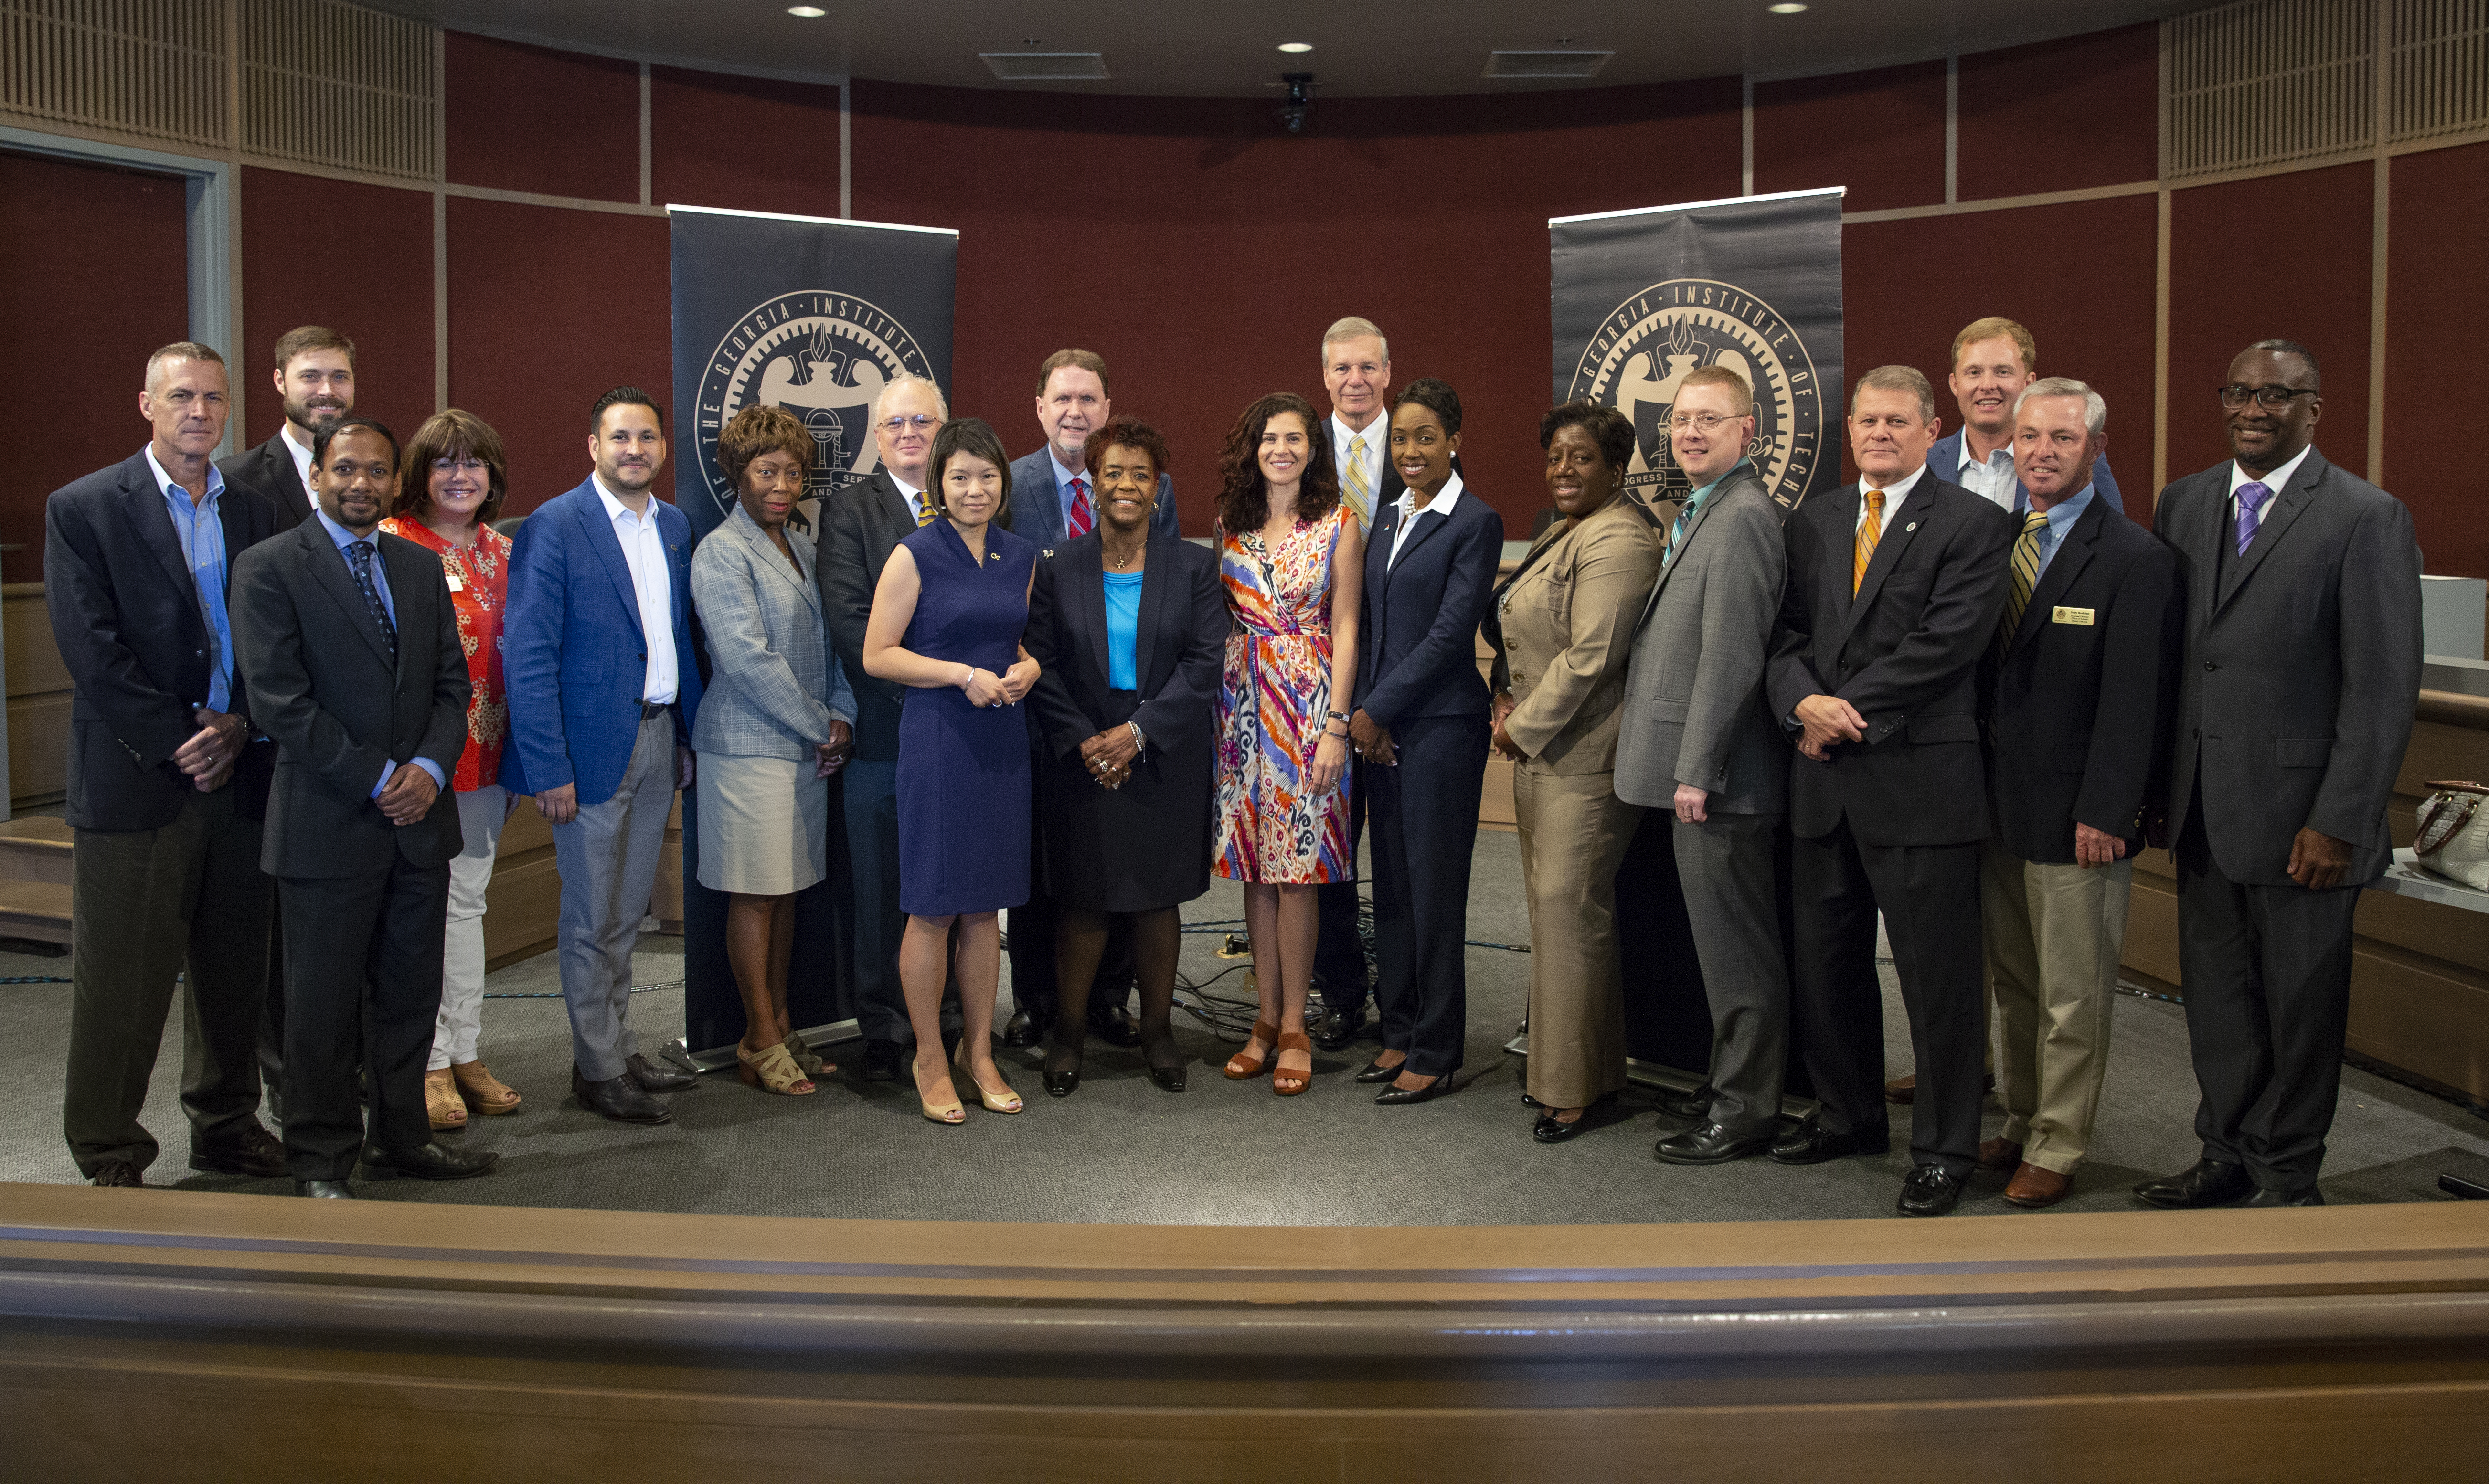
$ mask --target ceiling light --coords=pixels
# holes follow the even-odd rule
[[[1809,5],[1793,0],[1784,0],[1784,3],[1777,3],[1766,7],[1771,14],[1785,15],[1791,15],[1803,13],[1809,9]]]
[[[787,14],[801,18],[819,18],[827,14],[822,7],[808,5],[798,5],[787,8]]]
[[[1312,43],[1298,42],[1278,43],[1276,49],[1288,53],[1302,53],[1308,52],[1314,49]]]

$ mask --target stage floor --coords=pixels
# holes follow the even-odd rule
[[[453,1184],[364,1181],[367,1198],[475,1205],[920,1220],[1390,1226],[1815,1219],[1890,1215],[1906,1162],[1908,1109],[1896,1108],[1894,1154],[1791,1170],[1759,1159],[1700,1171],[1657,1165],[1649,1146],[1676,1127],[1631,1090],[1590,1131],[1559,1147],[1534,1144],[1517,1091],[1521,1060],[1501,1050],[1522,1017],[1530,960],[1525,954],[1473,948],[1468,1058],[1456,1095],[1415,1108],[1378,1108],[1349,1075],[1375,1047],[1317,1057],[1315,1085],[1300,1099],[1273,1098],[1268,1080],[1230,1084],[1217,1071],[1235,1041],[1179,1013],[1178,1035],[1193,1061],[1189,1092],[1168,1096],[1148,1083],[1137,1054],[1091,1044],[1081,1089],[1067,1100],[1044,1096],[1034,1051],[998,1053],[1029,1108],[1017,1118],[972,1112],[963,1128],[924,1122],[907,1086],[831,1077],[813,1098],[769,1098],[719,1073],[671,1099],[676,1122],[657,1129],[629,1128],[589,1116],[569,1099],[567,1027],[558,998],[487,1000],[482,1058],[528,1099],[518,1112],[444,1137],[503,1156],[494,1175]],[[2179,1007],[2122,996],[2094,1153],[2062,1211],[2131,1211],[2130,1184],[2191,1161],[2194,1091]],[[2489,1156],[2489,1124],[2455,1104],[2347,1069],[2322,1188],[2332,1203],[2441,1200],[2435,1175],[2458,1151]],[[66,985],[0,985],[0,1083],[15,1093],[0,1109],[0,1181],[74,1181],[58,1128],[70,994]],[[169,1028],[144,1118],[166,1147],[150,1184],[276,1196],[286,1184],[190,1174],[178,1100],[179,1021]],[[1478,840],[1470,933],[1474,940],[1527,943],[1514,836],[1485,832]],[[1216,958],[1224,928],[1187,932],[1183,972],[1216,996],[1245,993],[1244,961]],[[680,991],[663,988],[635,999],[633,1019],[651,1045],[682,1031]],[[649,936],[638,957],[641,984],[680,981],[680,940]],[[494,992],[545,992],[558,985],[549,954],[494,974]],[[1240,890],[1221,882],[1184,911],[1188,928],[1242,916]],[[1907,1035],[1887,967],[1887,1059],[1897,1073],[1909,1066]],[[0,976],[66,975],[67,959],[0,954]],[[2001,1175],[1977,1181],[1961,1212],[2003,1213]]]

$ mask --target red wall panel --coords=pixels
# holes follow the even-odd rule
[[[1943,203],[1944,197],[1945,120],[1945,64],[1940,62],[1758,84],[1754,91],[1755,190],[1764,193],[1836,186],[1848,186],[1844,210],[1855,212]]]
[[[838,88],[660,68],[651,74],[651,177],[654,202],[828,216],[838,215],[840,191]]]
[[[51,491],[87,472],[127,459],[148,441],[150,429],[136,409],[149,353],[187,334],[185,185],[178,179],[0,151],[0,318],[15,353],[0,357],[0,439],[11,451],[0,485],[0,540],[14,548],[0,556],[0,581],[42,581],[44,501]]]
[[[451,198],[449,208],[451,403],[485,418],[507,444],[510,497],[504,514],[521,514],[579,483],[589,472],[587,414],[597,398],[618,384],[642,386],[672,414],[669,224],[659,217]]]
[[[860,217],[961,230],[953,400],[957,412],[990,417],[1016,453],[1035,447],[1034,379],[1043,357],[1067,344],[1098,350],[1113,370],[1116,411],[1152,420],[1169,436],[1185,530],[1206,533],[1213,514],[1217,450],[1236,414],[1258,394],[1284,388],[1320,398],[1319,335],[1336,317],[1363,314],[1390,336],[1395,385],[1436,375],[1464,396],[1469,479],[1520,534],[1544,500],[1535,431],[1550,386],[1548,216],[1736,194],[1739,152],[1736,82],[1719,81],[1519,98],[1320,101],[1305,136],[1284,137],[1266,102],[1029,96],[856,83],[853,88],[854,213]]]
[[[279,336],[302,324],[322,324],[339,330],[357,342],[357,412],[379,419],[404,440],[435,410],[433,198],[426,192],[336,181],[277,170],[245,167],[241,186],[244,328],[242,345],[229,352],[246,384],[246,443],[272,437],[282,421],[282,402],[272,383],[272,349]]]
[[[2073,376],[2090,383],[2110,405],[2110,456],[2123,489],[2145,490],[2152,466],[2157,207],[2155,196],[2140,196],[1849,225],[1844,228],[1845,360],[1849,381],[1877,364],[1902,363],[1918,367],[1934,385],[1938,414],[1949,433],[1960,426],[1960,410],[1945,385],[1953,337],[1971,321],[1993,314],[2016,318],[2033,331],[2042,374]]]
[[[445,33],[443,101],[447,179],[455,184],[562,196],[627,202],[639,201],[640,119],[638,64],[558,51],[449,31]]]
[[[1959,66],[1957,119],[1958,197],[1963,201],[2153,181],[2158,175],[2159,26],[2147,24],[1960,57]]]
[[[2360,163],[2179,190],[2173,196],[2170,287],[2169,474],[2173,480],[2230,457],[2216,391],[2237,353],[2261,338],[2287,338],[2306,345],[2322,361],[2325,397],[2316,442],[2329,460],[2353,472],[2364,472],[2368,443],[2373,180],[2371,165]]]
[[[2385,485],[2413,509],[2429,573],[2489,578],[2489,523],[2481,518],[2486,489],[2480,460],[2468,436],[2449,436],[2446,400],[2435,392],[2452,368],[2475,363],[2489,324],[2489,278],[2480,271],[2481,243],[2489,241],[2489,143],[2397,157],[2390,162],[2390,213]]]

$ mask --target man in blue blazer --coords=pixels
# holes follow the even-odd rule
[[[1095,493],[1084,461],[1085,440],[1113,416],[1106,362],[1094,352],[1066,348],[1042,362],[1035,408],[1046,444],[1014,462],[1010,469],[1011,529],[1047,554],[1096,528]],[[1043,880],[1043,845],[1032,831],[1033,881],[1030,901],[1010,910],[1010,952],[1015,1011],[1003,1033],[1006,1046],[1035,1044],[1053,1021],[1055,997],[1053,900],[1033,884]],[[1092,1029],[1111,1045],[1138,1046],[1139,1031],[1126,1008],[1132,973],[1128,931],[1120,927],[1113,933],[1093,986],[1089,1014]],[[1160,471],[1150,524],[1152,536],[1178,534],[1171,473]]]
[[[562,888],[558,926],[559,967],[575,1042],[573,1089],[585,1107],[619,1122],[663,1125],[672,1114],[648,1094],[689,1087],[694,1078],[651,1064],[627,1022],[634,944],[651,896],[674,791],[693,785],[690,738],[701,689],[690,631],[689,564],[693,536],[686,517],[652,492],[667,456],[662,414],[647,392],[626,385],[604,394],[591,413],[591,478],[538,508],[522,526],[514,545],[503,642],[511,739],[499,781],[512,794],[532,794],[554,836]]]
[[[1937,440],[1930,449],[1927,466],[1941,479],[1968,489],[2016,513],[2028,513],[2030,497],[2014,471],[2015,404],[2023,389],[2036,380],[2036,343],[2026,327],[2004,317],[1986,317],[1964,328],[1955,338],[1949,383],[1963,420],[1958,431]],[[2122,499],[2104,454],[2094,461],[2092,482],[2094,499],[2123,513]]]

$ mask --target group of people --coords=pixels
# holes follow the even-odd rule
[[[1901,365],[1857,378],[1845,425],[1859,483],[1784,505],[1757,473],[1754,389],[1729,367],[1689,372],[1666,419],[1667,457],[1692,488],[1672,509],[1626,491],[1642,436],[1616,409],[1576,401],[1540,420],[1550,521],[1507,572],[1502,518],[1463,482],[1461,397],[1432,378],[1393,390],[1387,337],[1352,317],[1322,337],[1326,412],[1288,392],[1257,399],[1227,435],[1210,545],[1180,539],[1164,437],[1114,409],[1105,362],[1071,348],[1038,368],[1039,449],[1019,459],[922,377],[894,377],[872,405],[874,472],[805,508],[815,442],[787,411],[749,406],[720,430],[716,458],[737,502],[705,537],[653,489],[670,456],[663,410],[626,385],[589,410],[590,476],[501,534],[502,443],[469,412],[438,413],[406,443],[355,411],[352,342],[307,326],[275,348],[285,427],[221,467],[227,368],[206,345],[168,345],[146,367],[147,448],[50,497],[46,596],[77,694],[69,783],[78,902],[66,1134],[96,1184],[137,1184],[157,1150],[137,1113],[181,973],[192,1168],[295,1179],[301,1194],[351,1197],[354,1170],[465,1179],[494,1163],[436,1135],[522,1101],[478,1060],[485,894],[503,819],[529,799],[555,838],[575,1098],[608,1119],[660,1125],[690,1075],[644,1056],[629,1022],[631,955],[675,794],[689,791],[698,879],[728,898],[727,949],[746,1014],[737,1072],[768,1094],[811,1095],[827,1070],[787,1012],[795,896],[828,874],[829,789],[843,794],[862,1077],[911,1081],[929,1121],[1023,1110],[993,1047],[1044,1042],[1044,1090],[1075,1094],[1089,1037],[1138,1049],[1158,1087],[1187,1088],[1171,1023],[1182,907],[1218,875],[1243,884],[1259,1006],[1224,1075],[1294,1097],[1378,1008],[1380,1047],[1356,1076],[1395,1106],[1452,1092],[1465,1046],[1465,910],[1487,758],[1510,758],[1531,944],[1527,1092],[1536,1140],[1575,1138],[1626,1078],[1616,876],[1645,809],[1665,809],[1716,1034],[1707,1079],[1655,1153],[1675,1165],[1882,1154],[1888,1097],[1915,1102],[1903,1213],[1951,1211],[1974,1168],[2007,1172],[2006,1200],[2046,1207],[2066,1194],[2096,1113],[2133,855],[2173,842],[2203,1160],[2136,1193],[2157,1206],[2313,1202],[2342,1043],[2352,900],[2389,858],[2383,814],[2418,686],[2417,552],[2405,508],[2313,451],[2322,383],[2311,352],[2274,340],[2243,351],[2219,395],[2235,457],[2162,493],[2153,529],[2122,512],[2099,393],[2037,370],[2028,330],[1994,318],[1960,332],[1950,377],[1963,427],[1942,440],[1931,385]],[[1911,1020],[1915,1075],[1883,1087],[1878,916]],[[1991,996],[2007,1126],[1979,1138]],[[1370,986],[1355,911],[1359,840],[1370,853],[1375,972]],[[1780,1118],[1789,1066],[1802,1067],[1818,1111]],[[1016,1013],[995,1027],[1006,911]]]

